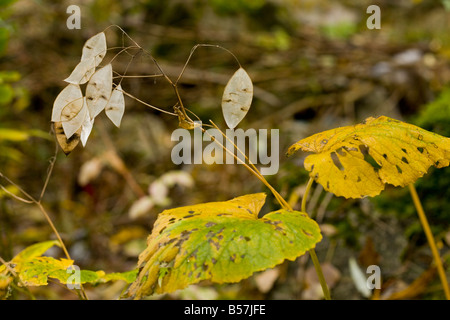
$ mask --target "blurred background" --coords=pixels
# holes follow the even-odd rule
[[[355,1],[289,0],[215,0],[115,1],[111,0],[49,1],[0,0],[0,172],[34,197],[39,198],[56,145],[50,122],[53,101],[65,85],[64,81],[80,60],[82,46],[87,39],[113,25],[118,25],[154,58],[170,79],[176,79],[194,45],[202,43],[219,45],[233,52],[254,82],[254,97],[251,109],[239,128],[280,129],[280,171],[267,179],[297,210],[309,176],[302,166],[305,154],[299,153],[288,159],[283,155],[291,144],[316,132],[360,122],[370,116],[384,115],[413,123],[445,136],[450,137],[450,2],[446,0]],[[118,272],[136,269],[137,256],[145,248],[146,240],[158,213],[168,208],[210,201],[226,200],[248,193],[270,191],[240,165],[174,165],[170,157],[173,144],[169,137],[178,125],[178,118],[153,110],[126,96],[126,108],[120,129],[113,126],[103,113],[97,118],[85,149],[80,145],[67,157],[59,150],[42,203],[49,213],[77,265],[84,269]],[[313,185],[307,212],[321,225],[324,238],[316,249],[334,299],[443,299],[443,294],[426,240],[407,190],[390,187],[375,199],[345,200],[324,192],[321,186]],[[219,285],[202,283],[171,294],[151,297],[155,299],[321,299],[320,288],[309,258],[305,255],[292,262],[287,262],[236,284]],[[203,47],[196,50],[178,86],[184,104],[206,123],[210,118],[221,128],[225,128],[220,103],[225,84],[238,67],[233,57],[223,50]],[[7,261],[29,244],[55,238],[45,219],[36,206],[19,202],[0,190],[0,257]],[[416,185],[450,275],[450,168],[429,171]],[[163,78],[127,78],[121,83],[124,90],[150,104],[171,112],[176,99],[173,89]],[[380,266],[383,288],[375,292],[361,292],[352,273],[363,272],[372,264]],[[137,54],[128,68],[128,75],[151,75],[159,72],[149,54]],[[95,299],[116,299],[124,287],[123,283],[87,287],[88,296]],[[78,298],[60,286],[51,284],[47,287],[31,288],[38,299],[74,299]],[[117,27],[105,30],[109,49],[132,44]],[[366,9],[373,3],[381,8],[381,29],[368,30]],[[81,10],[81,28],[69,30],[66,25],[68,5],[78,5]],[[123,72],[131,59],[125,54],[114,60],[114,70]],[[276,201],[269,196],[262,214],[279,208]],[[1,184],[11,192],[20,195],[18,188],[1,179]],[[26,294],[16,291],[10,299],[27,299]]]

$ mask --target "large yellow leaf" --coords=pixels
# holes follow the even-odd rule
[[[265,194],[260,193],[242,196],[229,201],[213,202],[165,210],[159,215],[148,241],[148,246],[140,255],[138,265],[140,269],[138,277],[126,294],[137,299],[150,294],[172,292],[203,280],[209,280],[216,283],[237,282],[250,276],[255,272],[271,268],[287,259],[291,261],[313,248],[322,238],[318,224],[303,212],[283,210],[273,211],[258,219],[258,213],[265,202]]]
[[[383,116],[376,118],[370,117],[361,124],[337,128],[313,135],[299,141],[291,146],[287,153],[288,157],[298,150],[316,153],[305,158],[304,166],[306,170],[310,171],[310,175],[327,190],[338,196],[349,198],[360,198],[366,196],[376,196],[383,190],[386,183],[402,187],[412,183],[425,174],[430,166],[441,168],[449,165],[450,155],[450,139],[428,131],[416,126]]]

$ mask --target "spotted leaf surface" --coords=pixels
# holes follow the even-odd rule
[[[239,197],[229,201],[207,203],[166,210],[159,215],[147,243],[147,249],[141,253],[138,264],[141,269],[137,279],[129,289],[128,295],[138,299],[144,296],[159,293],[171,292],[206,279],[219,283],[240,281],[258,271],[273,267],[286,259],[293,260],[315,246],[322,239],[318,225],[303,212],[281,210],[269,213],[258,219],[258,213],[265,202],[265,194],[260,193]]]
[[[93,119],[104,109],[108,102],[110,98],[112,90],[112,67],[110,63],[104,67],[98,70],[93,74],[88,83],[86,89],[86,99],[87,105],[91,119]]]
[[[106,38],[105,34],[102,32],[95,35],[86,41],[83,47],[81,61],[89,60],[94,58],[94,67],[98,66],[105,56],[107,49]]]
[[[253,96],[253,84],[248,74],[243,68],[239,68],[230,79],[225,88],[222,100],[222,109],[225,121],[230,129],[233,129],[240,123],[247,113],[251,104]]]
[[[386,183],[402,187],[412,183],[425,174],[431,165],[439,168],[449,166],[450,156],[450,139],[425,130],[416,126],[383,116],[376,118],[367,118],[364,123],[355,125],[338,128],[319,133],[299,141],[289,148],[287,154],[290,155],[299,150],[316,153],[305,158],[304,165],[306,170],[310,171],[310,175],[327,190],[338,196],[349,198],[360,198],[366,196],[377,196],[384,188]]]
[[[70,284],[72,285],[90,283],[95,284],[121,280],[131,284],[136,278],[137,274],[137,270],[133,270],[120,273],[113,273],[107,274],[103,271],[80,270],[79,268],[73,267],[73,260],[63,258],[57,259],[50,256],[42,256],[51,247],[60,245],[58,241],[46,241],[31,245],[20,252],[8,263],[8,268],[3,264],[0,265],[0,276],[7,280],[17,275],[21,281],[17,283],[21,286],[40,286],[47,285],[50,279],[56,280],[65,285]],[[13,274],[9,271],[14,270]]]
[[[55,134],[58,143],[63,151],[66,155],[70,154],[73,151],[80,141],[80,138],[82,129],[81,127],[74,133],[68,139],[64,131],[63,124],[63,122],[53,122]]]
[[[105,112],[108,118],[113,122],[115,126],[120,127],[120,124],[124,113],[125,107],[125,102],[124,97],[120,83],[112,92],[112,93],[108,102],[105,108]]]

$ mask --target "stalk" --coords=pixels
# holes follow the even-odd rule
[[[432,233],[427,219],[420,200],[418,196],[417,192],[413,184],[408,185],[410,193],[417,211],[419,218],[423,228],[431,250],[438,272],[444,291],[446,299],[450,301],[450,291],[444,268]]]

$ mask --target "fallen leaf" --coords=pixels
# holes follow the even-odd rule
[[[271,290],[274,284],[278,278],[280,273],[278,268],[273,268],[264,271],[256,275],[255,276],[254,278],[256,286],[260,292],[265,293],[266,293]]]

